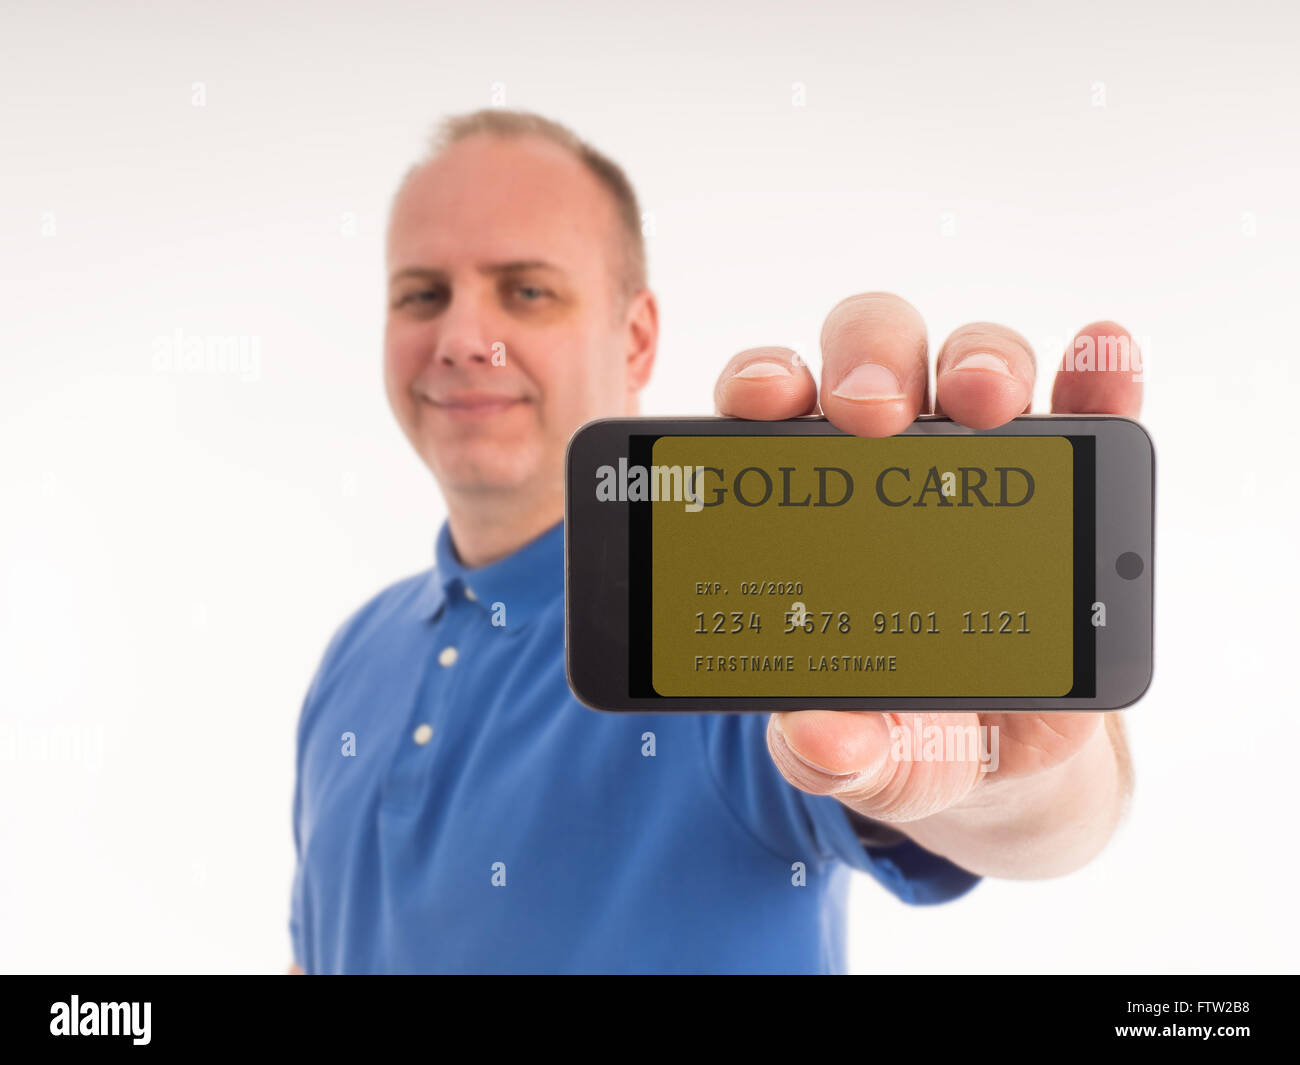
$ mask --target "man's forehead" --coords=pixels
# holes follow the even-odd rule
[[[543,259],[560,264],[601,254],[614,220],[606,192],[578,161],[555,145],[532,143],[535,137],[514,141],[475,137],[456,145],[412,173],[395,199],[389,231],[389,257],[392,268],[414,264],[411,257],[464,256],[491,261]]]

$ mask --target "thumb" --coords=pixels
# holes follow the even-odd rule
[[[810,711],[773,714],[769,721],[767,739],[769,751],[778,768],[791,784],[811,794],[838,795],[849,790],[865,793],[884,787],[896,769],[890,758],[890,737],[888,715],[851,711]]]
[[[917,820],[940,812],[967,797],[982,776],[977,758],[914,760],[909,726],[901,723],[895,714],[848,711],[803,711],[772,715],[767,736],[769,751],[777,767],[792,785],[811,794],[831,795],[865,817],[880,821],[901,822]],[[922,717],[959,726],[966,717],[977,723],[977,715],[912,714],[911,718]]]

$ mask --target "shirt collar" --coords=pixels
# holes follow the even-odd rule
[[[485,566],[467,567],[456,554],[448,523],[445,519],[435,539],[435,563],[416,602],[418,613],[424,620],[435,617],[447,601],[466,600],[489,612],[497,610],[498,603],[504,606],[504,625],[509,628],[525,624],[564,592],[564,524],[562,520],[509,555]]]

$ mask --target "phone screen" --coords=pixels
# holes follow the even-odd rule
[[[856,436],[632,436],[628,462],[613,473],[629,506],[629,695],[643,697],[1094,697],[1096,633],[1090,618],[1095,586],[1095,444],[1092,436],[899,436],[877,439]]]

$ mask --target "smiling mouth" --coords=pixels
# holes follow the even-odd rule
[[[526,402],[523,398],[484,394],[450,397],[438,400],[427,397],[423,397],[434,409],[454,420],[478,420],[491,418],[506,412]]]

